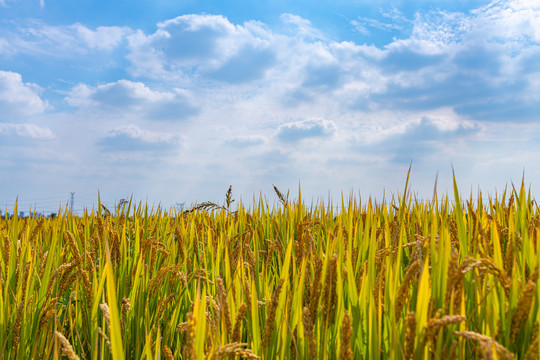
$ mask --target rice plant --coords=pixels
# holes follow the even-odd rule
[[[0,269],[0,359],[9,359],[311,359],[539,359],[538,308],[538,250],[540,219],[538,206],[524,186],[505,191],[500,198],[462,200],[454,180],[454,197],[421,201],[406,191],[395,199],[361,202],[353,198],[342,198],[339,213],[329,204],[304,204],[300,194],[295,201],[275,188],[281,203],[272,207],[261,199],[250,204],[237,203],[234,212],[231,187],[223,205],[205,202],[181,213],[124,201],[111,211],[101,206],[78,217],[66,210],[53,219],[5,217],[0,221],[1,258]]]

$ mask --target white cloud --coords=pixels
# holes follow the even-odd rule
[[[374,28],[379,30],[391,32],[397,30],[401,30],[403,29],[402,25],[398,24],[394,22],[386,23],[372,18],[358,17],[360,18],[351,20],[351,23],[356,30],[366,35],[370,33],[369,28]]]
[[[76,106],[87,106],[91,105],[96,106],[105,106],[113,108],[120,108],[144,106],[144,103],[149,103],[163,101],[170,101],[174,99],[175,95],[169,92],[163,92],[153,91],[140,82],[135,82],[127,80],[119,80],[115,82],[99,85],[96,87],[91,87],[85,84],[79,84],[73,89],[72,94],[66,99],[70,104]]]
[[[36,140],[51,140],[55,138],[55,136],[52,131],[48,128],[44,127],[40,127],[32,124],[22,124],[4,123],[0,123],[0,136],[4,136],[9,137],[16,136],[28,138]]]
[[[181,89],[175,89],[172,91],[158,91],[152,90],[142,83],[125,80],[119,80],[115,82],[99,85],[96,87],[92,87],[85,84],[80,84],[73,88],[66,100],[70,105],[95,111],[108,113],[112,112],[117,113],[123,113],[127,115],[145,115],[160,120],[182,119],[197,113],[197,108],[192,105],[189,97],[189,93]]]
[[[422,119],[426,119],[429,123],[433,125],[440,131],[455,131],[461,128],[467,129],[471,129],[475,127],[475,125],[472,121],[464,119],[456,113],[452,108],[448,107],[444,107],[428,111],[423,114]]]
[[[295,142],[310,138],[322,138],[330,136],[336,131],[336,127],[335,122],[319,118],[312,118],[304,120],[287,123],[279,126],[277,136],[278,139],[283,142]]]
[[[163,133],[144,130],[135,125],[128,125],[110,130],[107,135],[100,139],[97,143],[103,151],[110,152],[161,152],[170,150],[179,145],[179,137],[169,133]]]
[[[326,39],[327,37],[319,30],[313,27],[310,21],[300,16],[288,13],[285,13],[280,16],[280,18],[284,23],[294,25],[295,27],[295,35],[303,38],[320,39]]]
[[[117,47],[125,39],[127,35],[132,33],[131,29],[127,27],[109,26],[102,26],[93,30],[85,26],[78,23],[66,26],[51,26],[39,20],[29,20],[14,26],[0,28],[3,32],[4,40],[9,46],[10,54],[24,54],[22,55],[61,57],[59,58],[67,59],[97,51],[110,51]]]
[[[540,2],[533,0],[518,0],[506,1],[496,0],[485,6],[471,12],[478,18],[474,27],[477,35],[488,35],[490,39],[507,40],[521,42],[534,42],[538,44],[540,41],[540,23],[539,19],[540,9]]]
[[[366,25],[367,24],[364,24],[360,21],[355,20],[351,20],[350,22],[351,24],[355,29],[357,31],[365,35],[371,34],[370,33],[370,32]]]
[[[12,72],[0,71],[0,108],[2,109],[0,113],[0,120],[9,120],[15,118],[38,114],[44,112],[48,106],[47,102],[42,100],[39,95],[39,88],[36,84],[24,83],[20,74]]]
[[[125,36],[131,33],[130,29],[126,27],[120,27],[114,26],[110,27],[102,26],[96,28],[96,30],[92,30],[80,24],[76,24],[69,27],[74,30],[75,30],[79,38],[83,40],[90,49],[107,50],[109,51],[115,48],[124,40]]]
[[[520,51],[534,44],[540,45],[540,24],[538,20],[540,15],[540,3],[533,0],[518,0],[506,1],[496,0],[485,6],[475,9],[468,13],[441,11],[432,11],[416,14],[412,33],[409,39],[395,42],[392,46],[400,46],[404,44],[421,46],[417,50],[425,53],[444,52],[449,52],[482,44],[491,45],[501,45],[503,50]]]
[[[459,12],[432,11],[425,13],[416,13],[413,23],[413,27],[411,35],[408,39],[394,41],[388,48],[392,49],[405,47],[410,48],[416,47],[416,52],[427,54],[439,54],[451,51],[452,47],[461,42],[470,34],[474,21],[470,16]]]
[[[257,80],[264,77],[266,69],[272,65],[274,55],[269,46],[271,34],[259,24],[255,22],[248,22],[243,25],[234,25],[222,16],[208,15],[184,15],[158,24],[158,29],[154,34],[146,35],[140,31],[129,37],[130,54],[128,56],[133,65],[132,71],[136,75],[142,75],[160,78],[167,77],[179,78],[183,76],[202,75],[222,81],[236,83]]]

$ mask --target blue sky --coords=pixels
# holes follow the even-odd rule
[[[23,209],[54,210],[75,192],[75,208],[91,207],[99,193],[107,205],[126,197],[170,207],[178,202],[221,201],[230,184],[234,195],[247,201],[262,193],[271,202],[275,200],[271,184],[295,193],[299,183],[307,199],[324,199],[350,193],[377,197],[390,196],[403,188],[407,170],[412,160],[411,189],[421,198],[430,198],[437,173],[440,194],[451,188],[452,165],[463,192],[501,193],[505,186],[525,180],[535,195],[540,189],[540,4],[535,0],[489,1],[214,1],[129,1],[0,0],[0,208],[10,210],[17,196]]]

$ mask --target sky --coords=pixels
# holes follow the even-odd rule
[[[74,210],[91,209],[99,197],[110,206],[126,197],[167,208],[207,201],[222,202],[230,184],[234,198],[248,204],[261,195],[271,204],[276,201],[273,185],[295,197],[299,187],[306,202],[337,200],[352,193],[361,198],[389,199],[403,190],[411,161],[410,190],[420,199],[431,199],[436,178],[438,194],[452,194],[452,168],[463,196],[496,196],[524,180],[534,196],[540,194],[540,3],[536,0],[481,1],[448,0],[434,1],[344,0],[322,1],[285,0],[181,1],[0,0],[0,209],[11,211],[17,198],[21,209],[51,212],[67,204],[73,191]]]

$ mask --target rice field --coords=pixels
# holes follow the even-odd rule
[[[508,189],[498,198],[461,198],[454,180],[454,196],[422,202],[405,191],[399,197],[379,201],[342,198],[339,214],[331,204],[305,204],[300,196],[292,201],[276,188],[280,203],[272,207],[262,199],[249,204],[234,202],[230,188],[223,205],[203,203],[181,213],[124,201],[111,210],[101,206],[78,217],[66,210],[54,218],[0,219],[1,262],[0,267],[0,359],[425,359],[539,359],[539,297],[538,282],[540,211],[525,186]]]

